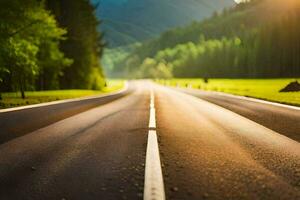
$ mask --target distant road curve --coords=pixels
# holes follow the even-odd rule
[[[261,100],[254,100],[251,98],[243,97],[217,92],[212,92],[193,89],[189,89],[175,88],[177,90],[185,93],[202,99],[220,106],[232,111],[265,126],[290,138],[300,142],[300,108],[298,107],[283,105],[284,104],[273,103]]]
[[[87,97],[72,99],[57,101],[39,104],[20,107],[14,108],[4,109],[0,110],[0,144],[1,144],[17,137],[22,136],[28,133],[54,123],[61,120],[72,116],[90,109],[107,103],[122,97],[126,95],[132,91],[132,86],[127,82],[125,86],[122,90],[108,94],[103,94],[90,97]]]

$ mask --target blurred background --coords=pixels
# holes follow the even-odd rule
[[[226,92],[266,99],[296,105],[300,103],[299,94],[300,86],[296,79],[300,77],[300,3],[296,0],[235,0],[94,0],[28,0],[25,5],[21,0],[2,0],[0,7],[0,55],[1,107],[9,107],[22,104],[29,104],[52,100],[77,97],[95,92],[112,91],[121,88],[125,79],[156,79],[158,83],[173,86],[187,86],[199,89]],[[74,90],[71,96],[52,93],[36,93],[40,98],[33,97],[34,101],[29,100],[25,101],[27,91],[57,91],[62,90]],[[211,85],[215,79],[219,79],[216,84]],[[267,95],[258,91],[269,91]],[[43,98],[51,94],[53,98]],[[260,82],[252,81],[260,78]],[[233,87],[239,84],[239,88]]]

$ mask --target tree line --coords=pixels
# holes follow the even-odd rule
[[[300,75],[300,8],[300,3],[295,0],[280,1],[260,0],[252,0],[252,1],[239,4],[233,8],[224,10],[222,13],[215,13],[212,17],[201,22],[195,22],[184,28],[178,28],[164,33],[158,38],[143,44],[124,60],[118,64],[119,68],[123,68],[135,77],[165,78],[174,77],[249,78],[258,78],[299,77]]]
[[[101,57],[104,45],[102,41],[102,34],[97,29],[99,22],[95,16],[95,7],[87,0],[27,0],[25,4],[22,0],[1,0],[0,5],[0,86],[1,92],[20,91],[24,99],[26,90],[42,90],[65,89],[73,88],[80,89],[101,89],[105,83],[104,76],[99,61],[99,57]]]

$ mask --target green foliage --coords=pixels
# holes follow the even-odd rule
[[[101,91],[97,90],[62,90],[40,91],[26,91],[26,99],[22,99],[18,93],[11,92],[2,94],[2,99],[0,99],[0,109],[5,108],[7,108],[19,106],[23,106],[27,105],[40,103],[53,101],[60,100],[75,98],[91,96],[104,94],[105,93],[117,91],[123,88],[125,82],[122,80],[108,80],[107,82],[107,86],[102,89]]]
[[[96,10],[98,11],[97,15],[105,20],[101,28],[106,34],[105,40],[108,42],[109,46],[113,48],[147,40],[156,37],[162,32],[170,28],[186,25],[196,19],[200,20],[210,16],[215,10],[219,11],[226,7],[234,5],[234,0],[99,0],[91,0],[95,2],[100,2],[100,9]]]
[[[133,58],[138,62],[132,63],[129,73],[135,72],[144,73],[144,64],[146,60],[153,59],[152,63],[164,63],[169,71],[172,72],[174,77],[214,77],[219,78],[224,77],[229,78],[248,77],[246,78],[263,77],[291,77],[300,76],[300,37],[299,39],[300,31],[299,25],[300,17],[300,3],[295,0],[288,0],[284,2],[277,0],[273,1],[269,0],[253,0],[249,2],[240,4],[234,8],[225,11],[221,14],[216,13],[210,18],[201,22],[195,22],[189,26],[168,31],[164,33],[158,38],[149,42],[144,43],[123,61],[123,66],[128,70],[126,63]],[[154,69],[158,65],[153,65]]]
[[[6,47],[8,52],[6,59],[7,59],[7,67],[9,70],[12,79],[12,85],[16,88],[23,90],[24,90],[27,84],[28,87],[32,86],[32,82],[33,78],[37,75],[39,69],[37,65],[37,60],[36,56],[39,49],[38,46],[35,45],[26,40],[22,39],[18,39],[10,38]]]
[[[288,104],[300,106],[300,93],[298,92],[281,93],[279,91],[292,81],[296,81],[293,79],[209,79],[209,83],[205,83],[202,79],[171,79],[167,80],[157,80],[157,82],[165,85],[177,87],[185,87],[190,86],[191,88],[204,90],[211,91],[223,92],[238,95],[252,97]]]
[[[102,59],[102,63],[104,67],[105,73],[110,77],[118,77],[123,76],[127,74],[126,71],[127,71],[132,67],[130,66],[135,66],[139,64],[139,60],[135,60],[138,58],[134,56],[133,57],[128,59],[124,64],[123,62],[125,58],[126,60],[127,56],[129,56],[132,51],[140,45],[139,43],[135,43],[133,44],[119,47],[115,48],[105,49],[105,52]]]
[[[52,42],[43,41],[42,45],[41,43],[42,49],[38,55],[40,70],[39,76],[37,82],[37,89],[39,90],[60,89],[59,78],[63,76],[63,71],[62,71],[65,67],[63,66],[70,66],[73,62],[73,60],[71,59],[64,58],[64,53],[62,53],[59,49],[59,42],[55,42],[51,41]]]
[[[24,90],[28,89],[32,90],[37,88],[35,82],[45,69],[50,68],[55,65],[56,69],[55,70],[51,69],[53,73],[49,72],[47,77],[51,77],[54,73],[58,74],[61,73],[63,67],[67,66],[70,62],[59,49],[58,45],[66,31],[58,27],[54,18],[49,12],[45,10],[43,1],[39,2],[40,1],[28,0],[25,5],[21,0],[10,1],[8,0],[2,0],[0,7],[0,29],[1,27],[0,36],[1,37],[0,44],[0,64],[2,79],[4,82],[2,86],[2,90],[21,90],[23,98],[24,96]],[[57,76],[55,80],[51,81],[57,81]]]
[[[238,37],[246,31],[253,28],[265,23],[267,21],[274,18],[273,12],[266,12],[265,6],[259,5],[254,1],[251,1],[251,3],[243,3],[239,4],[235,7],[229,9],[225,9],[221,15],[215,12],[213,16],[207,19],[198,22],[196,21],[187,26],[173,29],[167,31],[161,34],[161,36],[153,40],[143,43],[144,44],[133,53],[137,54],[143,59],[147,57],[152,57],[159,51],[168,48],[172,48],[179,44],[182,44],[190,42],[197,43],[199,40],[200,35],[202,35],[207,39],[220,39],[223,37]],[[255,9],[252,8],[255,6]]]
[[[48,0],[47,3],[48,8],[54,13],[60,25],[68,30],[66,37],[68,38],[61,43],[61,48],[68,58],[72,58],[74,62],[68,67],[63,70],[63,75],[60,81],[62,88],[95,89],[101,89],[104,85],[104,76],[100,64],[99,59],[102,55],[104,45],[102,41],[102,35],[96,30],[99,23],[98,19],[95,16],[95,9],[88,0]]]
[[[167,66],[167,64],[163,62],[158,62],[155,60],[150,58],[146,58],[141,65],[140,70],[136,76],[139,78],[172,78],[172,73],[169,66]]]
[[[26,3],[20,0],[8,1],[10,0],[1,0],[0,5],[0,73],[1,91],[15,91],[20,90],[23,97],[25,97],[24,90],[45,90],[65,88],[100,89],[105,85],[104,76],[99,62],[103,49],[102,36],[97,30],[98,22],[94,14],[94,8],[87,0],[67,1],[27,0]],[[63,8],[65,11],[61,12]]]

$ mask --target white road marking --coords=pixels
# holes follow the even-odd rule
[[[95,95],[91,96],[75,98],[71,99],[61,100],[49,102],[36,104],[32,105],[22,106],[14,108],[12,108],[0,109],[0,113],[4,113],[11,112],[28,109],[40,107],[42,107],[59,104],[74,102],[76,102],[89,99],[96,99],[98,98],[110,96],[118,94],[125,92],[129,88],[129,84],[127,80],[124,85],[124,88],[118,91],[106,94]]]
[[[266,104],[280,107],[296,110],[300,110],[300,107],[289,105],[284,104],[270,101],[259,99],[252,97],[248,97],[237,95],[221,92],[211,91],[211,92],[222,96],[226,96],[240,99],[254,102]]]
[[[155,129],[156,127],[155,113],[155,109],[153,108],[150,109],[150,113],[149,128],[151,129]]]
[[[160,159],[159,150],[157,139],[156,126],[155,113],[154,94],[152,90],[151,89],[150,112],[149,128],[148,139],[146,157],[145,173],[144,196],[144,200],[165,200],[165,193],[163,179],[163,178]]]
[[[154,98],[154,94],[152,90],[151,89],[150,100],[150,108],[153,108],[154,110],[155,106],[155,102],[153,101],[155,101]]]
[[[150,130],[148,136],[147,152],[146,159],[145,179],[144,194],[144,200],[164,200],[165,198],[165,194],[161,166],[159,154],[159,150],[157,142],[157,136],[156,131],[152,130]]]
[[[151,129],[155,129],[156,127],[156,123],[155,110],[154,95],[153,90],[151,90],[150,99],[150,113],[149,128]]]
[[[279,107],[295,110],[300,110],[300,107],[284,104],[270,101],[259,99],[252,97],[248,97],[232,94],[222,92],[212,91],[205,91],[203,92],[216,94],[221,96],[230,97],[243,100],[247,100],[247,101],[259,103],[266,104]],[[189,89],[189,90],[197,92],[202,91],[202,90],[193,89]]]

